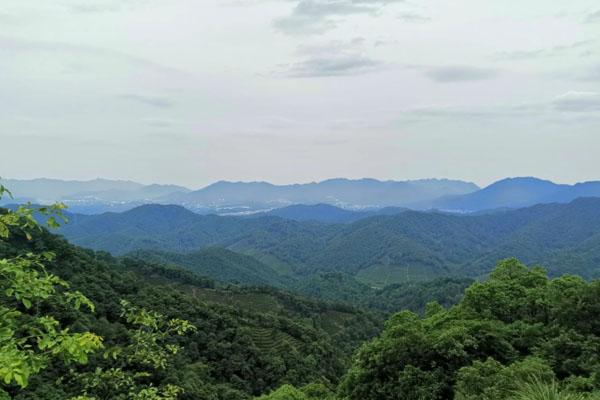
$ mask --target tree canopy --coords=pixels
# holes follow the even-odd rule
[[[590,393],[600,390],[600,324],[597,317],[600,313],[600,281],[587,282],[578,277],[569,275],[550,280],[542,268],[528,268],[515,259],[508,259],[499,263],[487,281],[475,283],[468,288],[462,301],[456,306],[446,309],[435,303],[428,304],[424,317],[405,310],[396,314],[387,321],[381,335],[361,348],[340,387],[340,395],[348,400],[391,399],[415,400],[426,399],[509,399],[523,385],[534,377],[547,385],[556,381],[566,391]]]

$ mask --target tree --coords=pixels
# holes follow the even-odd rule
[[[94,307],[91,301],[78,291],[69,291],[69,285],[57,276],[47,272],[44,264],[54,258],[54,253],[46,252],[38,254],[27,252],[0,260],[0,396],[15,392],[28,385],[30,377],[45,368],[55,359],[67,365],[73,363],[85,364],[88,360],[88,355],[102,347],[102,338],[90,332],[74,332],[67,326],[63,326],[58,319],[53,307],[67,307],[77,310],[84,306],[93,311]],[[42,229],[33,216],[35,211],[47,216],[47,224],[51,227],[57,226],[64,205],[57,204],[50,207],[43,207],[35,209],[30,205],[21,206],[14,210],[3,209],[0,214],[0,243],[5,243],[13,234],[22,236],[27,240],[31,240],[34,232]],[[5,195],[10,193],[4,186],[0,185],[0,199]]]
[[[73,399],[75,400],[175,400],[184,391],[178,385],[167,384],[161,387],[155,387],[147,382],[153,375],[155,371],[164,371],[171,357],[178,353],[180,349],[179,345],[167,343],[172,336],[184,335],[197,329],[187,321],[179,319],[167,319],[161,314],[136,307],[123,300],[121,304],[121,315],[129,326],[128,335],[128,344],[124,346],[116,346],[109,349],[104,353],[105,358],[112,358],[111,364],[123,366],[106,368],[97,367],[92,371],[82,373],[72,372],[76,386],[81,387],[83,394]]]
[[[197,330],[192,324],[185,320],[175,318],[169,319],[158,313],[134,306],[126,301],[121,300],[121,317],[128,327],[126,344],[106,347],[101,337],[88,331],[77,332],[76,327],[65,324],[62,317],[74,311],[79,318],[83,315],[78,312],[83,306],[93,313],[95,305],[79,291],[71,291],[67,282],[48,272],[45,265],[55,259],[55,253],[48,251],[34,252],[9,245],[9,240],[21,239],[30,243],[43,229],[35,219],[40,214],[50,228],[58,227],[58,219],[66,220],[61,213],[65,205],[59,204],[48,207],[35,208],[28,204],[14,209],[0,209],[0,246],[10,248],[15,254],[11,258],[0,258],[0,400],[9,399],[28,386],[30,378],[52,364],[57,362],[71,367],[70,373],[58,380],[71,393],[80,393],[72,400],[175,400],[183,391],[181,387],[171,384],[155,387],[152,383],[153,372],[164,370],[173,356],[181,350],[173,338]],[[91,356],[104,348],[104,357],[110,366],[95,366],[91,371],[80,372],[72,368],[72,364],[87,364]],[[0,184],[0,198],[9,192]],[[21,246],[27,250],[33,246]]]
[[[299,389],[289,384],[283,385],[269,394],[257,397],[256,400],[334,400],[334,395],[324,384],[318,383],[311,383]]]
[[[405,311],[394,315],[387,321],[382,334],[361,348],[340,387],[342,397],[349,400],[404,399],[512,400],[515,392],[534,376],[547,386],[555,380],[560,389],[558,399],[569,398],[565,391],[591,395],[600,392],[600,326],[597,321],[600,281],[586,282],[578,278],[567,276],[550,280],[542,268],[529,268],[514,259],[500,261],[487,281],[475,283],[466,290],[464,298],[458,305],[446,310],[435,304],[427,306],[424,317]],[[547,399],[552,397],[529,397]]]
[[[488,358],[485,362],[476,361],[470,366],[461,368],[458,372],[458,379],[456,385],[456,400],[498,400],[511,398],[516,390],[520,389],[534,377],[542,383],[552,383],[555,377],[553,371],[544,360],[534,357],[530,357],[507,366],[503,365],[492,358]]]

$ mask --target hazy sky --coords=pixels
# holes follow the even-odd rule
[[[396,179],[435,177],[463,178],[483,185],[503,176],[534,175],[562,182],[600,179],[600,5],[597,0],[453,0],[1,0],[0,11],[0,176],[17,178],[50,177],[85,179],[100,177],[131,179],[143,182],[167,182],[199,187],[216,180],[265,180],[277,183],[302,182],[334,177]]]

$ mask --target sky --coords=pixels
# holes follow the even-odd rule
[[[218,180],[284,183],[317,181],[333,177],[393,179],[458,178],[484,185],[506,176],[534,176],[566,183],[600,179],[600,6],[596,0],[532,0],[510,1],[472,0],[76,0],[3,0],[0,8],[0,176],[8,178],[50,177],[68,179],[119,178],[148,183],[175,183],[197,188]]]

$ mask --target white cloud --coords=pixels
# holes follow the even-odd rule
[[[306,34],[320,33],[335,28],[340,18],[345,16],[356,15],[369,15],[374,16],[383,9],[386,5],[403,2],[403,0],[291,0],[295,5],[289,15],[279,18],[274,21],[274,26],[284,33],[291,34],[308,33]]]
[[[495,69],[477,67],[473,66],[459,65],[449,65],[445,66],[441,66],[428,68],[424,75],[435,81],[443,83],[462,82],[477,81],[491,79],[496,77],[499,75],[499,71]]]
[[[565,93],[558,96],[553,99],[553,105],[557,110],[571,112],[589,112],[600,111],[600,94],[593,92],[585,92],[572,91]]]

